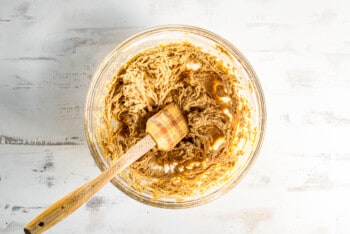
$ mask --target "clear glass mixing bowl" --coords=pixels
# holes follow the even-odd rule
[[[262,144],[265,128],[266,114],[264,96],[256,74],[246,58],[229,42],[216,34],[200,28],[184,25],[166,25],[148,29],[129,38],[120,44],[102,61],[93,77],[87,96],[85,110],[85,129],[87,141],[92,155],[99,168],[103,171],[109,166],[110,161],[104,157],[98,143],[98,135],[96,130],[101,122],[101,115],[104,108],[104,101],[103,96],[106,92],[106,85],[113,77],[121,65],[134,55],[148,48],[172,42],[180,42],[187,41],[197,46],[222,60],[224,65],[231,68],[234,67],[236,76],[240,79],[240,83],[241,89],[239,94],[247,100],[251,109],[251,115],[250,119],[251,131],[250,136],[248,141],[241,144],[244,155],[240,156],[230,175],[230,179],[216,187],[202,194],[185,198],[181,200],[171,197],[165,197],[153,198],[151,194],[143,193],[134,190],[123,178],[118,175],[112,180],[113,184],[127,195],[141,202],[158,207],[173,208],[185,208],[200,205],[219,197],[233,188],[244,176],[252,165],[257,156]]]

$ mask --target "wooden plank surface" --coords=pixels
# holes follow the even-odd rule
[[[153,26],[171,23],[190,24],[208,29],[224,37],[240,49],[254,67],[261,81],[266,97],[268,119],[265,140],[260,156],[251,171],[237,187],[221,198],[201,207],[182,210],[167,210],[146,206],[131,199],[109,184],[89,202],[70,217],[47,232],[50,233],[279,233],[350,233],[350,150],[349,146],[350,118],[350,4],[347,0],[327,1],[279,1],[275,0],[219,1],[148,0],[144,1],[15,1],[5,0],[0,3],[0,223],[0,233],[21,233],[24,225],[51,203],[74,188],[97,175],[99,171],[90,155],[84,136],[83,118],[84,104],[90,80],[100,61],[121,41],[142,30]]]

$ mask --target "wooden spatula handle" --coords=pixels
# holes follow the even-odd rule
[[[136,144],[129,149],[125,154],[110,167],[94,179],[89,181],[80,187],[60,199],[45,210],[39,215],[26,225],[24,229],[25,233],[41,233],[62,220],[76,210],[88,200],[117,174],[129,166],[155,146],[156,144],[150,135],[147,135]]]

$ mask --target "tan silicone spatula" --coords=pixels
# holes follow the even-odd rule
[[[50,206],[25,226],[24,231],[26,233],[41,233],[59,222],[72,213],[88,200],[108,182],[124,169],[129,166],[155,146],[157,146],[159,150],[167,151],[172,149],[188,132],[187,124],[178,106],[174,104],[170,104],[149,119],[146,125],[146,136],[133,146],[107,169],[98,176],[63,197]]]

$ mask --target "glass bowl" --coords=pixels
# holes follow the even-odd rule
[[[145,192],[140,192],[133,189],[127,181],[122,176],[118,175],[111,181],[115,186],[129,196],[139,201],[152,206],[167,208],[185,208],[197,206],[208,202],[221,196],[233,188],[245,175],[255,160],[261,147],[265,129],[266,114],[264,96],[257,77],[253,69],[245,57],[229,42],[216,34],[200,28],[184,25],[166,25],[148,29],[129,38],[120,44],[112,51],[107,56],[100,64],[91,82],[86,101],[85,112],[85,132],[89,148],[94,159],[99,168],[103,171],[110,165],[111,161],[105,158],[99,145],[99,138],[97,129],[100,125],[102,120],[102,114],[104,107],[104,97],[107,85],[122,65],[135,54],[148,48],[173,42],[189,42],[197,46],[201,47],[203,51],[207,52],[221,60],[224,65],[233,71],[240,82],[239,96],[246,100],[250,108],[248,138],[236,145],[243,154],[239,156],[235,165],[232,170],[228,173],[228,179],[207,191],[202,194],[186,197],[182,199],[175,197],[155,197]]]

